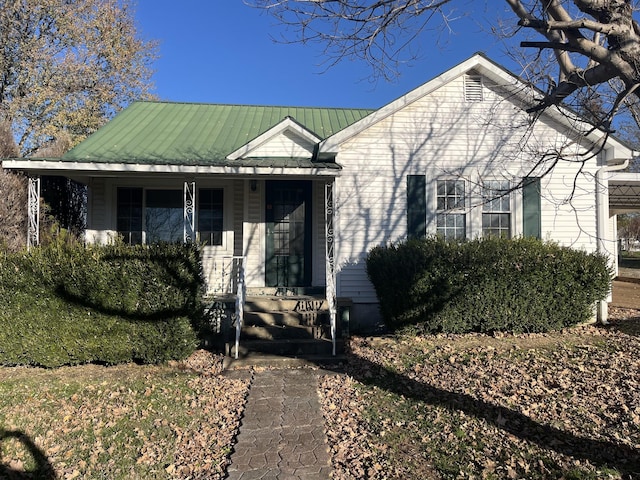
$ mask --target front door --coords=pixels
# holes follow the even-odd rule
[[[266,224],[267,228],[266,243],[266,285],[270,287],[305,287],[310,285],[311,273],[311,197],[312,183],[308,181],[266,181]]]

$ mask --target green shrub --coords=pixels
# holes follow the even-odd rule
[[[203,285],[200,257],[196,246],[168,244],[132,247],[123,245],[95,246],[70,245],[59,242],[18,254],[0,253],[0,365],[35,365],[52,367],[92,362],[110,364],[134,361],[145,363],[154,363],[186,357],[197,345],[196,333],[202,319],[202,295]]]
[[[517,332],[544,332],[578,324],[591,319],[595,302],[605,298],[608,292],[611,275],[605,255],[592,254],[529,238],[511,239],[493,238],[463,242],[446,242],[438,237],[411,241],[372,249],[367,259],[367,271],[377,293],[383,318],[391,331],[406,325],[417,325],[429,332],[448,332],[453,333],[506,331]]]

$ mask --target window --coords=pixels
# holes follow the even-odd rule
[[[145,221],[146,243],[167,242],[182,242],[184,237],[184,221],[183,190],[147,190],[145,197]]]
[[[142,244],[142,219],[143,203],[142,205],[143,192],[142,188],[117,188],[117,233],[122,236],[125,243],[130,244]]]
[[[437,234],[448,240],[463,240],[466,236],[466,216],[464,212],[465,204],[465,184],[463,180],[437,180]]]
[[[508,180],[492,180],[490,181],[485,181],[483,185],[483,202],[482,225],[482,233],[484,237],[495,236],[509,238],[511,235],[511,215],[510,184]]]
[[[200,241],[213,246],[220,246],[223,242],[223,189],[217,188],[215,189],[200,189],[198,193],[197,206],[197,221],[198,237]]]
[[[182,242],[184,238],[185,219],[184,214],[184,191],[180,189],[145,189],[138,187],[119,187],[117,191],[117,231],[127,244],[134,244],[164,242]],[[198,234],[198,239],[209,245],[219,246],[223,244],[223,188],[214,188],[212,189],[199,189],[197,198],[196,215]]]

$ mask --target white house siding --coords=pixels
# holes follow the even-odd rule
[[[309,158],[313,152],[315,145],[309,141],[300,137],[300,136],[288,131],[285,131],[266,142],[252,150],[249,157],[294,157]]]
[[[264,224],[264,206],[265,184],[263,180],[257,181],[256,191],[251,191],[250,188],[245,188],[246,199],[245,203],[243,233],[244,235],[243,242],[244,254],[247,260],[246,277],[248,287],[264,287],[265,283],[265,244],[264,240],[266,231]]]
[[[110,224],[110,212],[108,208],[107,191],[104,178],[92,178],[88,188],[88,201],[87,210],[89,214],[87,218],[87,228],[85,231],[85,238],[87,242],[94,243],[106,243],[109,241],[108,232],[113,229]]]
[[[540,150],[551,142],[564,145],[565,141],[556,130],[540,122],[530,129],[528,116],[517,107],[488,88],[484,89],[484,100],[480,102],[465,102],[463,95],[463,77],[459,77],[342,143],[336,160],[343,167],[336,190],[336,240],[339,296],[352,298],[355,305],[352,317],[357,322],[368,321],[359,317],[358,308],[367,316],[374,315],[375,293],[367,278],[365,260],[368,251],[375,246],[405,238],[407,233],[406,214],[406,175],[427,175],[427,233],[435,233],[435,180],[439,178],[460,178],[466,181],[467,207],[467,239],[481,235],[481,216],[479,188],[471,188],[481,180],[506,178],[516,183],[531,169],[533,146]],[[542,217],[542,236],[570,246],[594,250],[596,245],[594,236],[596,216],[593,175],[597,167],[593,159],[582,175],[577,175],[578,164],[561,163],[543,180]],[[514,193],[512,200],[513,235],[521,234],[522,222],[520,193]],[[575,181],[576,187],[571,199],[565,198]]]

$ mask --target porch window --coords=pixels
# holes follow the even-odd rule
[[[197,203],[197,221],[198,237],[200,241],[211,246],[221,246],[223,243],[223,198],[224,196],[222,188],[214,188],[210,189],[199,189]]]
[[[117,231],[126,244],[142,244],[142,230],[143,192],[142,188],[117,188]]]
[[[510,187],[510,182],[505,180],[490,180],[483,183],[483,201],[482,226],[482,233],[484,237],[495,236],[509,238],[511,235],[511,210]]]
[[[167,190],[163,189],[151,190],[145,190],[139,187],[118,187],[117,192],[117,231],[126,244],[136,244],[160,242],[182,242],[184,229],[183,200],[183,190]]]
[[[183,202],[183,194],[182,190],[146,190],[145,198],[146,202],[145,207],[145,219],[146,243],[167,242],[183,242],[184,223]]]
[[[464,240],[466,236],[466,216],[464,212],[465,204],[465,185],[464,180],[447,180],[437,180],[437,234],[448,240]]]

